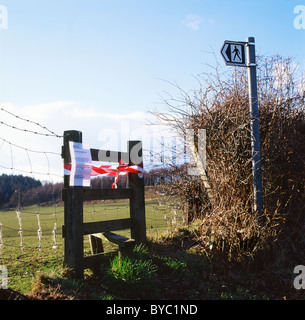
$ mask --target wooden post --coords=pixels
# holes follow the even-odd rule
[[[128,173],[128,186],[131,190],[130,207],[131,229],[131,238],[135,239],[136,244],[145,243],[146,241],[146,229],[145,208],[144,185],[144,174],[140,175],[136,173]],[[143,165],[142,142],[140,141],[127,141],[127,148],[129,155],[129,165]]]
[[[64,177],[64,187],[66,190],[64,205],[65,242],[64,263],[73,270],[73,276],[76,278],[83,278],[83,268],[84,270],[83,261],[83,187],[69,187],[70,176],[66,175]],[[82,133],[79,131],[64,131],[64,143],[62,152],[62,156],[64,160],[64,163],[71,163],[71,160],[69,146],[69,141],[82,142]]]

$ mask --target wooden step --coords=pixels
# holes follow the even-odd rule
[[[103,234],[109,241],[119,245],[119,248],[122,249],[130,249],[134,248],[135,244],[135,240],[133,239],[128,238],[124,236],[120,235],[110,232],[105,232],[107,233],[103,233]]]

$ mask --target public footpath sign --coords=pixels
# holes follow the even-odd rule
[[[225,61],[226,65],[235,66],[246,66],[245,51],[246,42],[243,42],[225,41],[221,49],[221,54],[223,57]]]
[[[226,65],[235,66],[248,67],[249,96],[250,116],[251,139],[252,159],[253,190],[254,204],[254,209],[256,217],[256,221],[260,224],[263,211],[263,196],[262,183],[261,160],[260,142],[259,123],[258,97],[257,92],[256,60],[255,47],[255,37],[248,37],[246,42],[225,41],[220,51],[225,61]]]

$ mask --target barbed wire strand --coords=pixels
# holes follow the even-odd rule
[[[28,152],[42,154],[50,154],[58,156],[61,156],[61,154],[57,152],[47,151],[40,151],[27,148],[20,146],[9,141],[1,137],[0,138],[3,141],[0,147],[1,150],[1,148],[4,143],[6,143],[17,148],[23,149],[24,150]]]
[[[30,173],[39,175],[43,175],[48,176],[53,175],[51,176],[62,178],[63,176],[64,175],[60,175],[55,173],[37,172],[35,171],[31,172],[27,170],[25,170],[9,167],[4,166],[0,165],[0,168],[8,170],[12,170],[12,172],[16,171],[22,173]]]
[[[37,122],[27,119],[21,117],[12,113],[12,112],[5,110],[7,109],[1,108],[0,109],[1,111],[6,113],[18,119],[38,126],[44,130],[48,131],[49,133],[50,134],[44,133],[42,133],[26,129],[16,127],[8,124],[3,121],[0,121],[0,123],[9,127],[13,129],[30,133],[33,133],[39,135],[47,136],[51,136],[59,138],[62,138],[63,136],[57,134],[51,130],[47,128],[48,127],[42,125]]]

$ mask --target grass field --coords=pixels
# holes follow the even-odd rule
[[[61,234],[61,229],[64,222],[64,208],[61,204],[56,206],[33,206],[20,209],[19,220],[16,210],[0,211],[0,222],[1,226],[0,241],[0,264],[7,266],[9,277],[9,287],[20,292],[27,292],[30,288],[33,281],[37,274],[47,271],[53,270],[54,274],[58,272],[62,272],[62,266],[64,251],[64,240]],[[128,201],[107,201],[100,203],[88,203],[84,205],[84,222],[112,220],[126,218],[130,215]],[[169,206],[165,204],[161,205],[157,200],[150,200],[146,202],[146,220],[147,230],[149,233],[160,232],[165,229],[173,227],[172,223],[176,223],[177,218]],[[90,254],[90,250],[88,236],[84,236],[84,254]],[[105,240],[104,248],[106,252],[112,250],[116,246]],[[130,236],[130,230],[124,230],[116,232],[126,236]]]

